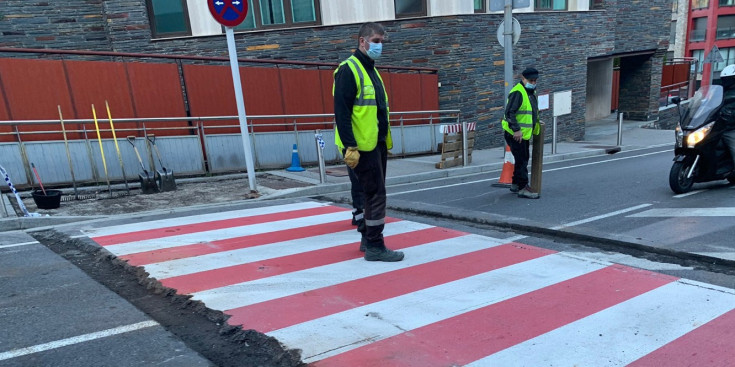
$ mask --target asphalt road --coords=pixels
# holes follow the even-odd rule
[[[494,216],[499,220],[535,227],[571,231],[638,243],[663,249],[693,253],[735,261],[735,243],[731,240],[735,231],[735,188],[724,181],[695,185],[695,191],[682,195],[676,195],[668,188],[668,176],[673,156],[672,150],[665,147],[624,152],[616,154],[556,162],[544,165],[541,199],[535,200],[518,198],[506,189],[491,186],[498,174],[484,174],[413,184],[389,187],[389,204],[408,205],[418,209],[424,206],[443,209],[446,213],[482,213]]]

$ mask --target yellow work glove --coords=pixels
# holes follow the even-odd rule
[[[360,154],[357,147],[348,147],[346,150],[344,157],[344,161],[349,168],[354,169],[358,164],[360,156]]]

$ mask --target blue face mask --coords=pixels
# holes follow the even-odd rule
[[[374,60],[380,58],[382,53],[382,43],[372,43],[368,42],[369,46],[370,47],[366,50],[369,57]]]
[[[528,89],[534,89],[536,88],[536,84],[530,83],[526,83],[525,86]]]

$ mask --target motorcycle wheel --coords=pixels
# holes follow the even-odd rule
[[[694,175],[688,179],[687,176],[688,172],[691,167],[691,162],[675,162],[672,166],[669,177],[669,181],[670,187],[674,193],[678,194],[682,194],[690,191],[693,185],[694,181]]]

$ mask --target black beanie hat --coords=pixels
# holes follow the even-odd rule
[[[522,73],[523,77],[527,79],[538,79],[539,73],[536,69],[532,67],[527,67]]]

